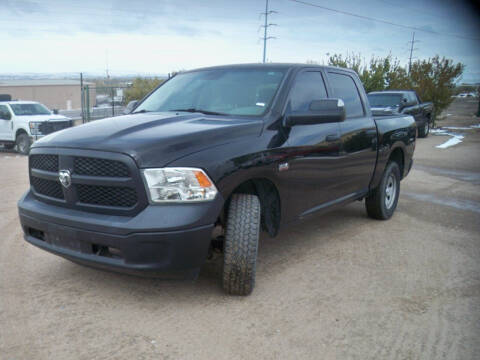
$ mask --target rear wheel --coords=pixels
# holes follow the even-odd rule
[[[24,155],[28,155],[30,148],[30,140],[27,134],[26,133],[22,133],[17,136],[16,141],[17,151],[22,154]]]
[[[261,211],[260,202],[257,196],[246,194],[234,194],[229,205],[224,246],[223,279],[223,288],[228,294],[235,295],[248,295],[252,292],[255,282],[256,264],[260,226],[260,221]]]
[[[397,206],[400,189],[400,168],[396,162],[389,162],[386,168],[379,186],[366,198],[365,203],[368,216],[375,219],[386,220],[392,216]]]
[[[426,121],[424,125],[418,130],[419,132],[419,137],[422,138],[426,138],[428,136],[430,128],[430,125],[428,121]]]

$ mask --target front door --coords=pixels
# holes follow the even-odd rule
[[[302,125],[296,125],[285,130],[288,134],[288,139],[286,143],[286,150],[288,154],[288,171],[281,171],[280,176],[289,188],[289,213],[296,214],[302,216],[314,211],[321,205],[338,198],[338,186],[340,170],[337,162],[339,151],[339,123],[324,123],[326,124]],[[285,114],[292,112],[307,112],[312,101],[327,98],[328,96],[322,72],[317,70],[304,70],[298,73],[289,94]]]

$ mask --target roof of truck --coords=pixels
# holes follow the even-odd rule
[[[229,68],[238,69],[264,69],[262,68],[271,69],[280,69],[303,68],[320,68],[334,70],[341,70],[356,73],[350,69],[331,66],[319,65],[315,64],[299,63],[247,63],[245,64],[235,64],[214,66],[195,69],[185,71],[186,73],[191,72],[205,70],[225,69]]]
[[[11,104],[9,103],[16,104],[35,104],[39,103],[35,101],[30,101],[14,100],[10,100],[8,101],[0,101],[0,104]]]
[[[377,91],[369,92],[368,95],[373,94],[397,94],[401,93],[416,92],[413,90],[387,90],[385,91]]]

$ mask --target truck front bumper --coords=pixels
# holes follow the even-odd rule
[[[26,241],[40,248],[78,263],[94,267],[137,275],[171,278],[196,278],[207,256],[215,221],[223,205],[223,200],[219,196],[212,202],[189,204],[150,205],[133,217],[103,215],[62,208],[39,201],[29,190],[20,200],[18,204],[20,220]]]

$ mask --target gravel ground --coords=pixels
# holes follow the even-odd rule
[[[243,298],[224,296],[219,285],[219,261],[209,261],[196,282],[174,282],[132,277],[86,268],[40,250],[23,241],[15,203],[28,186],[27,158],[8,152],[0,153],[0,228],[2,232],[0,256],[0,359],[293,359],[478,359],[480,346],[480,128],[457,131],[465,136],[462,143],[447,149],[434,147],[448,140],[448,136],[433,136],[418,140],[414,168],[403,184],[397,212],[391,220],[384,222],[367,219],[362,202],[357,202],[344,208],[285,229],[274,239],[263,236],[260,243],[256,288],[251,296]],[[472,116],[477,104],[473,99],[456,100],[440,125],[468,127],[480,121]]]

